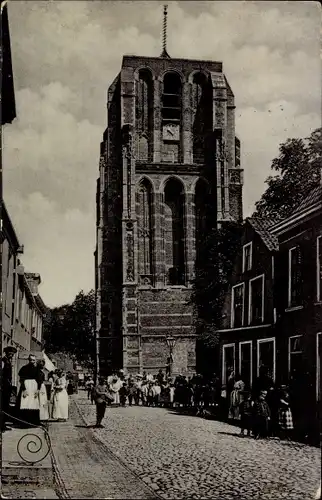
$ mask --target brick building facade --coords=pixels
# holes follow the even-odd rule
[[[269,374],[278,386],[286,385],[290,388],[293,414],[296,429],[304,434],[318,434],[321,409],[322,290],[322,185],[316,187],[303,201],[291,216],[277,223],[269,220],[251,219],[246,220],[239,254],[237,258],[230,291],[227,295],[223,312],[224,319],[220,331],[220,362],[223,384],[227,383],[227,374],[231,369],[240,374],[249,387],[259,374],[260,367],[264,365]]]
[[[166,337],[170,335],[176,339],[173,355],[173,373],[194,373],[196,363],[196,337],[193,319],[193,307],[190,300],[199,240],[204,229],[206,201],[211,199],[213,224],[219,224],[226,220],[242,219],[242,171],[240,167],[240,145],[235,133],[235,111],[234,96],[225,76],[220,62],[178,59],[124,56],[121,70],[108,90],[108,125],[101,144],[100,175],[97,184],[97,244],[95,254],[97,311],[96,331],[99,338],[100,365],[101,373],[122,367],[131,372],[146,370],[153,373],[166,366],[168,353]]]

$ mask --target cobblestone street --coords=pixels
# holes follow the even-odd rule
[[[149,487],[115,457],[93,434],[91,430],[86,428],[74,402],[70,400],[70,417],[68,421],[63,423],[51,423],[49,428],[54,458],[56,475],[58,479],[60,496],[64,498],[119,500],[153,500],[158,497]]]
[[[163,499],[214,499],[227,500],[235,498],[242,500],[256,499],[265,500],[277,500],[281,499],[306,500],[313,498],[320,480],[320,453],[319,449],[299,444],[274,440],[254,440],[237,436],[239,429],[224,423],[187,416],[183,416],[163,408],[125,407],[127,408],[108,408],[103,429],[87,430],[96,436],[124,463]],[[95,407],[87,401],[85,393],[81,392],[76,398],[77,405],[89,425],[95,423]]]

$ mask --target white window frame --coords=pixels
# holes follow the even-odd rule
[[[319,359],[319,339],[321,338],[322,332],[318,332],[316,335],[316,401],[319,401],[320,391],[322,396],[322,392],[320,387],[321,383],[321,368],[320,363],[321,365],[321,359]]]
[[[233,368],[235,373],[236,365],[236,354],[235,343],[231,343],[227,344],[223,344],[222,359],[222,384],[226,386],[227,382],[225,379],[225,374],[226,372],[225,367],[226,357],[225,352],[226,348],[230,348],[233,347]]]
[[[250,345],[250,384],[252,387],[253,377],[253,344],[251,340],[249,341],[243,341],[239,343],[239,374],[241,374],[241,357],[242,347],[240,346],[248,344]]]
[[[317,293],[317,302],[318,302],[322,301],[322,291],[320,285],[320,267],[321,265],[319,255],[320,246],[322,246],[322,235],[317,236],[316,245],[316,273]]]
[[[264,321],[264,308],[265,302],[264,298],[265,286],[265,274],[261,274],[261,275],[255,277],[249,280],[249,293],[248,314],[248,324],[251,325],[252,315],[252,282],[259,279],[262,279],[262,316],[261,323],[265,322]]]
[[[235,296],[234,292],[235,288],[242,286],[243,288],[243,294],[242,313],[242,327],[244,326],[245,300],[245,283],[243,282],[232,286],[231,299],[231,328],[234,328],[235,314],[235,310],[234,306],[235,302]]]
[[[259,376],[259,364],[260,358],[259,353],[260,355],[260,350],[259,348],[261,343],[273,342],[273,380],[275,383],[276,375],[276,341],[275,337],[269,337],[271,338],[258,339],[257,342],[257,376]]]
[[[300,338],[304,336],[301,334],[298,335],[296,335],[289,337],[288,342],[288,373],[290,376],[291,362],[291,339],[298,338]],[[303,354],[303,351],[297,351],[298,353],[302,352]]]
[[[242,265],[242,271],[243,273],[252,269],[252,265],[253,249],[252,241],[248,243],[244,245],[243,244],[243,248]],[[246,266],[245,251],[246,247],[250,247],[250,265],[249,269],[246,269],[245,266]]]

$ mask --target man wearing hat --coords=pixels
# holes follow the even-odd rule
[[[13,356],[17,351],[16,347],[11,346],[7,346],[4,350],[5,354],[2,359],[2,388],[1,405],[2,411],[7,414],[2,413],[1,424],[1,431],[10,430],[10,428],[6,426],[6,422],[8,419],[8,415],[5,415],[10,413],[10,401],[12,390],[12,360]]]

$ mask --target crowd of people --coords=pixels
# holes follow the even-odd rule
[[[198,416],[213,416],[239,424],[241,428],[241,436],[248,435],[257,439],[271,436],[288,437],[293,428],[293,420],[288,391],[286,386],[276,387],[263,368],[250,391],[239,375],[231,371],[225,386],[221,385],[218,377],[214,374],[208,378],[197,374],[191,377],[180,375],[174,379],[166,375],[160,369],[157,375],[146,374],[125,375],[123,370],[113,374],[106,378],[100,378],[96,387],[92,378],[87,379],[85,383],[88,398],[97,408],[97,419],[96,426],[101,427],[107,405],[133,406],[132,405],[177,407],[193,411]]]
[[[237,373],[231,370],[228,376],[226,385],[222,386],[216,374],[206,377],[197,374],[191,377],[180,375],[173,378],[163,372],[161,368],[155,376],[146,372],[126,375],[122,369],[105,378],[100,378],[95,386],[93,378],[88,378],[85,382],[88,398],[96,404],[97,426],[101,426],[107,405],[117,405],[124,406],[141,405],[151,407],[165,406],[181,408],[204,417],[210,416],[240,424],[242,435],[253,436],[257,439],[271,436],[288,437],[294,427],[289,393],[286,386],[276,387],[266,370],[262,368],[258,377],[254,382],[251,390]],[[68,420],[69,395],[78,390],[70,374],[58,370],[48,373],[44,360],[37,361],[35,355],[29,354],[28,363],[19,370],[20,385],[14,414],[21,424],[36,425],[49,420],[64,421]],[[3,431],[8,428],[6,422],[12,410],[10,403],[12,388],[12,370],[11,361],[16,349],[12,347],[7,347],[2,362],[2,404],[3,414],[1,425]]]
[[[28,363],[23,366],[19,372],[19,389],[14,408],[10,403],[12,395],[12,360],[13,356],[16,352],[15,348],[10,346],[4,350],[5,354],[2,360],[2,408],[3,412],[1,420],[1,425],[2,431],[10,430],[8,423],[12,421],[15,425],[20,427],[39,426],[41,422],[45,422],[51,419],[59,421],[66,421],[68,418],[68,405],[67,382],[66,377],[62,370],[56,370],[50,373],[45,368],[45,361],[41,359],[37,361],[35,355],[30,354],[28,358]]]

